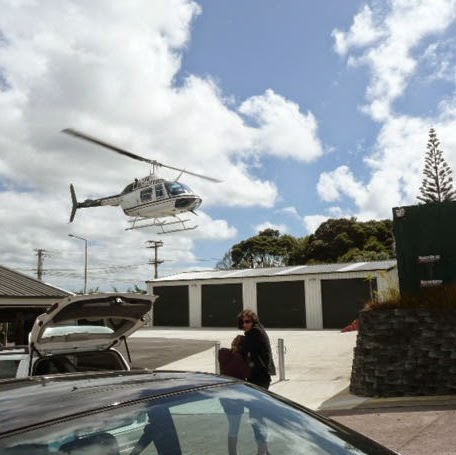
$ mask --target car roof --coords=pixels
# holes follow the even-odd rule
[[[28,427],[83,413],[101,409],[109,409],[123,404],[150,399],[173,393],[236,382],[236,380],[207,373],[165,371],[133,370],[134,371],[95,373],[83,373],[47,376],[28,377],[21,379],[0,381],[0,437],[15,433]]]

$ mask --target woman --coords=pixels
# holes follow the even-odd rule
[[[238,314],[238,325],[239,329],[244,330],[245,337],[245,341],[241,352],[248,361],[251,368],[250,382],[266,389],[269,388],[271,381],[271,375],[275,375],[276,371],[273,359],[271,347],[269,338],[256,313],[251,310],[247,309]]]

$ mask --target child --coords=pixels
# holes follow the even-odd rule
[[[218,358],[220,366],[220,370],[221,374],[244,380],[248,380],[250,377],[250,368],[241,353],[245,339],[245,335],[238,335],[232,340],[231,349],[223,348],[219,350]]]

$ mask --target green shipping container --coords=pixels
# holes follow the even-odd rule
[[[443,202],[393,208],[393,229],[396,245],[396,253],[400,287],[401,293],[415,293],[424,287],[435,286],[456,281],[456,202]]]

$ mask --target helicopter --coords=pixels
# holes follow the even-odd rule
[[[66,128],[61,132],[92,143],[133,159],[150,164],[150,171],[149,175],[140,179],[136,179],[130,183],[118,194],[110,196],[78,202],[74,186],[70,183],[70,190],[72,206],[69,222],[73,222],[77,209],[104,206],[120,206],[125,214],[134,219],[128,220],[131,225],[125,230],[139,229],[147,227],[157,227],[160,234],[190,230],[196,229],[197,225],[191,226],[186,225],[189,219],[182,219],[179,215],[188,212],[196,214],[195,210],[201,205],[202,199],[197,195],[186,185],[178,181],[183,173],[214,182],[222,182],[217,179],[171,166],[143,157],[71,128]],[[172,181],[160,177],[155,173],[158,167],[167,168],[181,173]]]

